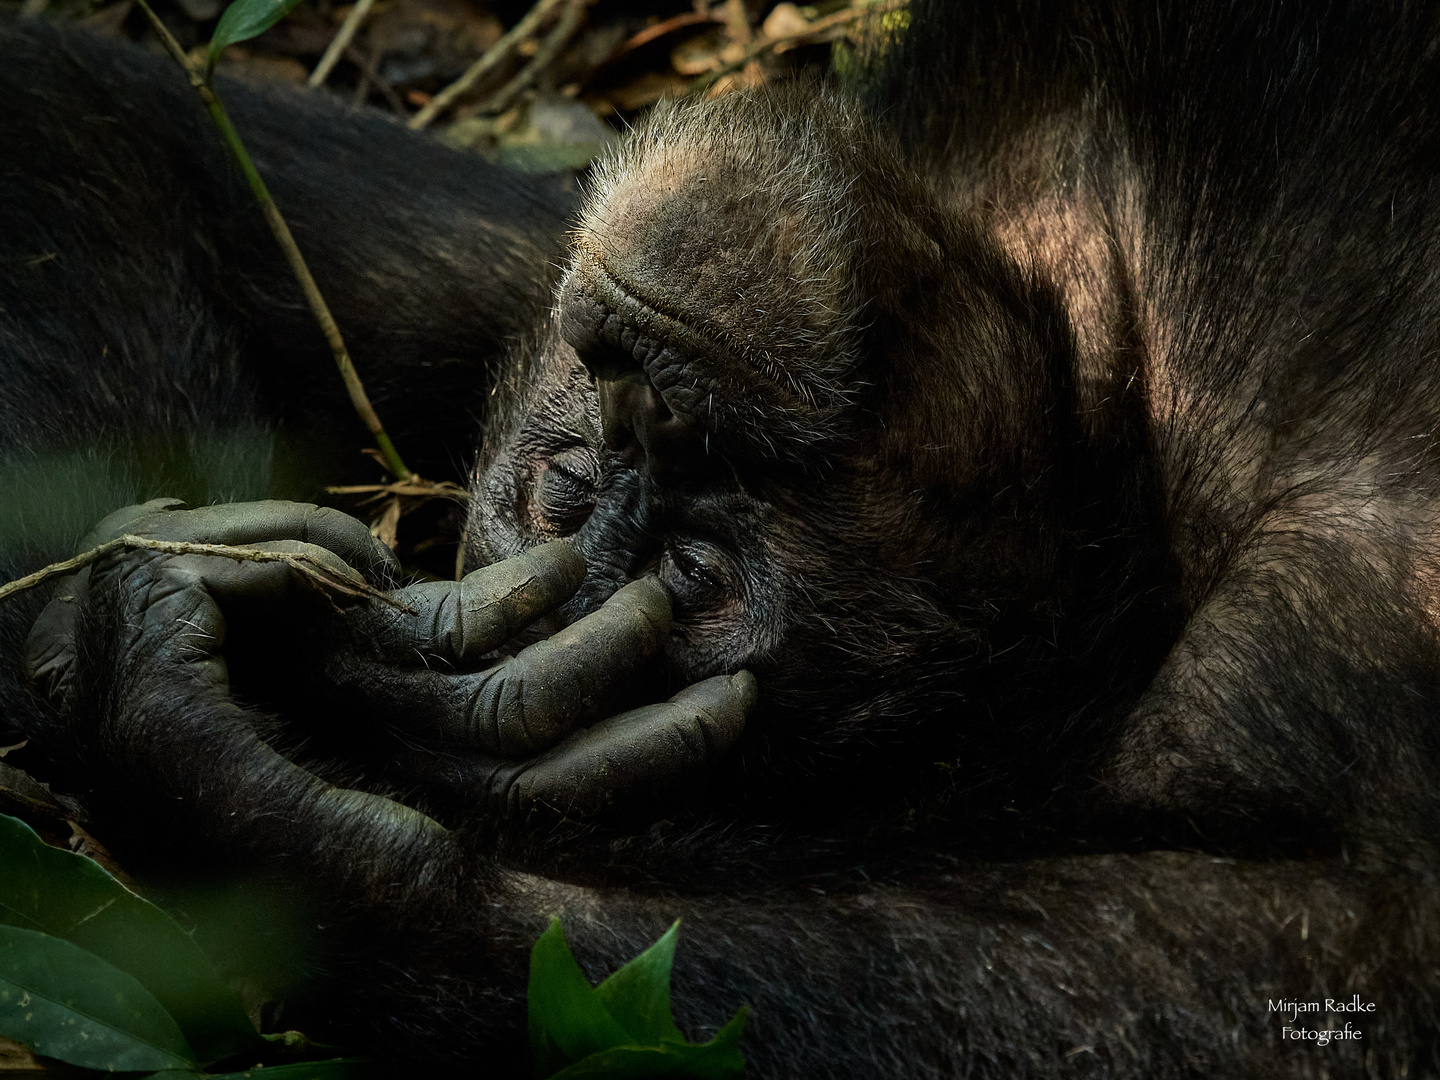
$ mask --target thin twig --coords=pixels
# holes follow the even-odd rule
[[[387,467],[398,480],[406,480],[414,476],[398,455],[367,395],[336,323],[286,223],[252,161],[203,68],[191,59],[145,0],[137,0],[163,44],[180,66],[201,98],[255,195],[266,221],[292,270],[330,347],[353,407],[377,444]]]
[[[722,78],[739,70],[766,53],[781,48],[801,44],[834,28],[851,22],[863,16],[885,13],[902,9],[907,6],[908,0],[855,0],[851,7],[812,22],[802,31],[774,37],[762,38],[754,43],[738,58],[724,64],[696,80],[687,90],[687,95],[706,91]]]
[[[345,495],[365,494],[377,497],[366,502],[378,501],[382,497],[397,496],[428,499],[445,498],[461,503],[468,502],[469,492],[461,486],[448,481],[426,482],[419,484],[400,482],[384,485],[360,485],[326,486],[325,491],[330,494]]]
[[[322,86],[351,43],[356,33],[374,4],[374,0],[358,0],[347,16],[308,80],[308,85],[313,88]]]
[[[620,45],[603,63],[608,65],[657,39],[677,30],[691,26],[724,22],[722,18],[709,12],[686,12],[674,16],[639,31]]]
[[[0,586],[0,601],[49,581],[75,573],[113,551],[142,549],[173,555],[196,555],[220,557],[243,562],[281,562],[323,588],[345,596],[373,599],[410,614],[415,612],[386,593],[362,581],[351,578],[316,558],[304,553],[273,552],[250,547],[160,540],[126,534],[64,561],[51,564],[33,573]]]
[[[380,91],[393,111],[403,117],[408,116],[409,112],[391,83],[378,73],[377,69],[382,53],[372,48],[368,54],[362,54],[358,48],[352,46],[346,50],[345,57],[362,70],[362,85],[367,82]],[[356,104],[363,104],[368,94],[368,88],[365,97],[357,96]]]
[[[508,59],[521,42],[530,37],[551,12],[568,0],[538,0],[525,16],[489,50],[469,67],[459,78],[436,94],[434,98],[409,120],[408,127],[418,130],[428,126],[436,116],[473,88],[480,80]]]
[[[544,40],[534,57],[519,74],[482,104],[478,111],[484,114],[500,113],[505,111],[518,95],[532,83],[541,72],[549,66],[560,51],[568,42],[581,25],[588,0],[570,0],[556,25]]]
[[[362,66],[361,73],[352,96],[352,105],[357,108],[366,104],[373,89],[373,85],[369,70]],[[346,57],[352,59],[357,55],[353,48],[346,50]]]

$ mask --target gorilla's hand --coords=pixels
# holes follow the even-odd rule
[[[354,629],[355,648],[335,655],[327,668],[330,681],[386,715],[391,729],[445,751],[439,757],[421,750],[407,756],[407,767],[437,784],[469,788],[470,796],[512,813],[543,804],[567,812],[592,813],[710,765],[739,737],[756,691],[750,673],[712,678],[686,688],[670,700],[602,719],[605,699],[666,643],[671,623],[670,597],[655,577],[635,581],[616,592],[598,611],[506,658],[492,654],[532,622],[569,599],[584,579],[585,561],[566,544],[554,542],[473,572],[460,582],[427,582],[392,593],[406,610],[371,604]]]
[[[423,583],[391,594],[406,611],[376,603],[351,605],[342,619],[284,562],[239,562],[211,555],[174,555],[143,549],[114,553],[61,583],[27,643],[30,667],[37,685],[66,716],[75,746],[112,748],[133,761],[137,734],[153,735],[160,703],[205,697],[224,701],[261,752],[248,718],[230,703],[227,637],[271,637],[289,644],[268,654],[273,665],[306,668],[306,676],[290,682],[306,700],[285,703],[302,716],[309,701],[325,695],[345,701],[351,714],[429,743],[437,782],[467,785],[467,801],[520,812],[541,803],[576,812],[593,812],[710,763],[737,738],[755,691],[749,674],[707,680],[670,699],[575,731],[577,724],[595,719],[601,696],[664,644],[670,619],[668,595],[654,579],[632,583],[587,618],[507,659],[486,658],[526,625],[569,597],[583,577],[584,563],[565,545],[553,544],[471,574],[464,581]],[[359,522],[333,510],[281,502],[224,505],[186,512],[163,500],[111,514],[85,541],[89,547],[127,533],[151,539],[239,545],[308,555],[346,574],[387,583],[395,569],[392,555]]]
[[[293,571],[283,562],[243,562],[200,554],[172,555],[146,548],[113,553],[58,583],[52,600],[39,617],[27,641],[27,663],[32,680],[51,705],[72,710],[78,698],[84,628],[102,612],[122,616],[123,641],[116,643],[122,653],[144,652],[157,666],[178,661],[174,673],[224,688],[228,674],[220,652],[227,626],[219,605],[276,608],[295,604],[300,593]],[[310,505],[275,501],[214,506],[192,511],[171,498],[119,509],[98,523],[79,545],[83,552],[128,534],[149,540],[249,547],[258,550],[305,555],[352,579],[391,582],[398,567],[392,555],[361,523],[337,511]]]

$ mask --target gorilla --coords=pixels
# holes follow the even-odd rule
[[[807,84],[660,106],[589,178],[583,202],[313,98],[225,88],[399,441],[433,475],[450,469],[483,416],[460,582],[399,583],[391,556],[338,511],[276,500],[352,468],[357,436],[326,370],[325,349],[182,81],[157,60],[56,29],[0,22],[0,343],[6,570],[12,577],[119,535],[301,552],[390,590],[390,603],[320,597],[283,564],[129,548],[3,610],[4,716],[142,877],[243,877],[294,904],[306,929],[306,987],[287,987],[287,1016],[381,1055],[523,1072],[525,954],[553,913],[592,975],[612,970],[683,916],[674,990],[681,1024],[696,1033],[751,1004],[746,1054],[753,1076],[1416,1076],[1438,1072],[1440,764],[1440,379],[1436,379],[1440,14],[1401,5],[911,0],[908,25],[854,85]],[[1331,1011],[1289,1024],[1283,1001],[1372,1004],[1351,1040],[1304,1039],[1350,1018]]]

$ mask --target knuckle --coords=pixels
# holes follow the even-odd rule
[[[690,763],[701,763],[708,758],[713,748],[708,723],[708,715],[702,710],[693,708],[672,716],[668,726],[678,744],[678,748]]]
[[[496,752],[500,750],[500,728],[498,710],[498,693],[492,683],[494,677],[487,673],[477,681],[465,704],[463,716],[466,737],[476,746]]]
[[[530,791],[530,784],[528,780],[529,770],[521,767],[511,766],[503,766],[498,768],[491,774],[488,794],[490,803],[503,817],[514,817],[523,812],[531,802]]]
[[[322,544],[327,540],[333,543],[342,538],[351,540],[362,532],[367,539],[368,548],[369,530],[365,525],[348,514],[331,507],[323,507],[310,504],[302,504],[302,528],[307,534],[307,542]]]

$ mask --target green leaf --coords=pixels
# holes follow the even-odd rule
[[[194,1068],[196,1062],[182,1032],[157,1000],[131,976],[69,942],[36,931],[0,925],[0,1034],[26,1045],[36,1053],[81,1066],[109,1071],[127,1071]]]
[[[656,942],[602,982],[594,991],[609,1013],[628,1033],[632,1044],[651,1045],[665,1040],[681,1043],[685,1041],[673,1021],[670,998],[670,979],[679,926],[678,919]]]
[[[687,1043],[675,1025],[671,1011],[669,983],[678,932],[678,921],[654,944],[595,988],[591,987],[566,944],[558,919],[553,919],[532,950],[529,990],[529,1029],[536,1077],[542,1080],[617,1080],[664,1075],[686,1076],[704,1080],[732,1080],[743,1073],[744,1061],[738,1046],[749,1009],[742,1008],[711,1041],[699,1044]]]
[[[610,1015],[579,967],[565,940],[558,918],[554,918],[532,949],[528,993],[530,1042],[537,1064],[537,1075],[546,1076],[560,1067],[597,1051],[629,1043],[631,1037]],[[546,1071],[540,1072],[542,1061]]]
[[[261,1044],[236,995],[224,985],[203,953],[187,933],[164,912],[131,892],[91,859],[46,845],[28,826],[14,818],[0,816],[0,915],[0,923],[46,933],[66,940],[90,952],[139,980],[173,1017],[200,1061],[220,1060]]]
[[[207,74],[214,66],[223,50],[232,45],[254,38],[276,24],[298,4],[299,0],[236,0],[226,10],[219,21],[208,48],[206,66]]]

